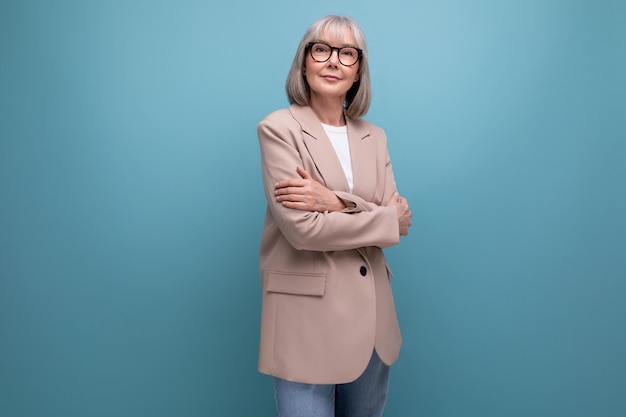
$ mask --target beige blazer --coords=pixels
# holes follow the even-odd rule
[[[347,180],[331,143],[311,107],[293,106],[267,115],[257,126],[262,160],[262,176],[268,205],[260,248],[262,307],[259,361],[259,371],[292,381],[321,384],[350,382],[359,377],[365,369],[374,349],[385,364],[391,365],[398,357],[401,340],[390,283],[389,273],[382,248],[399,243],[399,229],[396,211],[383,205],[396,190],[384,132],[374,125],[363,120],[347,120],[347,127],[354,180],[352,193],[348,192]],[[349,207],[342,212],[309,212],[285,208],[274,200],[274,184],[279,180],[297,177],[296,166],[301,166],[317,180],[336,193]]]

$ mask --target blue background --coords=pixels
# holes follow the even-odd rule
[[[394,366],[386,416],[470,417],[533,416],[626,416],[626,187],[626,4],[622,1],[509,0],[275,1],[270,2],[1,0],[0,19],[0,415],[9,417],[160,416],[270,416],[274,413],[271,379],[255,372],[260,304],[257,257],[265,204],[261,188],[256,124],[266,113],[287,105],[283,84],[297,44],[310,22],[327,13],[349,14],[360,22],[369,40],[374,101],[367,118],[386,129],[399,189],[409,200],[414,213],[412,233],[387,253],[396,277],[393,282],[405,342],[400,360]]]

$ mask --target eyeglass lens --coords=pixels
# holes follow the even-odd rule
[[[359,60],[359,54],[357,48],[349,47],[335,48],[323,43],[315,43],[311,45],[311,55],[314,60],[318,62],[324,62],[331,58],[333,50],[338,50],[338,58],[341,64],[348,66],[354,65]]]

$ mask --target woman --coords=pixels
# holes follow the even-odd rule
[[[397,244],[401,235],[406,235],[411,224],[411,214],[406,199],[398,196],[383,131],[362,119],[370,105],[370,80],[364,35],[354,20],[340,16],[326,16],[313,23],[301,40],[287,80],[286,88],[291,107],[268,114],[257,126],[261,152],[263,181],[268,204],[260,251],[262,307],[259,371],[273,376],[278,417],[381,416],[386,399],[389,367],[398,357],[401,341],[383,248]]]

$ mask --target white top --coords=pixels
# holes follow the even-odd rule
[[[339,126],[341,127],[327,125],[322,122],[322,125],[333,146],[341,164],[349,186],[349,191],[353,192],[353,175],[352,171],[350,151],[347,133],[347,126]]]

